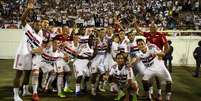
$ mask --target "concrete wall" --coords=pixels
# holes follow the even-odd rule
[[[168,37],[168,39],[172,40],[172,44],[174,48],[173,57],[173,65],[174,65],[181,66],[179,65],[186,66],[195,66],[195,62],[192,54],[194,50],[198,45],[197,44],[200,39],[201,41],[201,37],[197,36],[179,36],[175,37]],[[0,36],[1,34],[0,41],[0,59],[13,59],[15,55],[16,50],[19,44],[20,38],[21,40],[21,36],[23,33],[23,31],[18,29],[0,29]],[[143,38],[142,36],[138,36],[135,38]]]
[[[23,31],[18,29],[0,29],[0,59],[11,59],[15,57],[15,54],[18,46],[21,39],[21,35],[23,34]]]

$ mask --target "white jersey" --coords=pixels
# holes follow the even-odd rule
[[[37,48],[41,45],[42,41],[42,38],[37,34],[36,33],[31,27],[29,24],[26,24],[23,30],[24,30],[24,34],[22,35],[22,39],[16,53],[16,55],[13,68],[15,69],[24,70],[31,70],[32,52],[31,54],[32,49]]]
[[[134,78],[134,76],[132,68],[131,68],[124,66],[123,67],[120,71],[117,64],[116,64],[114,65],[113,65],[110,72],[109,71],[109,75],[114,76],[114,78],[118,80],[118,85],[121,87],[125,87],[126,84],[127,86],[127,80],[131,79],[132,81]]]
[[[78,48],[79,44],[76,46],[75,46],[73,41],[72,40],[71,44],[67,44],[67,46],[63,48],[63,51],[67,53],[70,57],[71,58],[73,59],[73,57],[74,59],[77,54],[78,56],[77,46]]]
[[[150,80],[152,77],[157,76],[162,83],[166,83],[166,81],[170,81],[171,83],[172,79],[171,76],[168,71],[163,62],[157,58],[156,53],[159,53],[161,51],[157,46],[153,44],[150,44],[146,47],[148,47],[148,49],[146,53],[142,53],[141,50],[137,55],[137,57],[139,57],[146,68],[147,69],[144,69],[143,75],[144,75],[142,79],[145,80]]]
[[[59,57],[55,56],[56,52],[57,51],[53,52],[53,47],[51,46],[49,47],[47,47],[43,49],[43,53],[41,55],[42,59],[42,63],[43,62],[49,63],[53,65],[54,63]]]
[[[62,50],[58,50],[54,53],[54,57],[57,57],[58,58],[57,61],[59,60],[63,60],[64,56],[64,52]]]
[[[60,59],[54,54],[57,52],[53,52],[53,48],[52,46],[48,46],[48,47],[43,48],[43,53],[40,55],[36,55],[33,59],[33,63],[32,70],[38,69],[41,68],[44,73],[49,72],[55,69],[55,64],[58,59]]]
[[[108,41],[104,38],[102,42],[100,39],[98,40],[97,49],[97,54],[101,54],[105,55],[107,52],[108,47],[107,42]]]
[[[156,52],[157,53],[161,51],[157,46],[153,44],[150,44],[146,47],[148,47],[148,49],[146,53],[141,52],[141,51],[137,53],[137,57],[139,57],[142,62],[146,67],[150,67],[154,62],[156,59],[155,60],[156,56]]]
[[[71,48],[74,52],[75,53],[80,56],[85,57],[87,57],[92,56],[93,52],[92,48],[91,50],[88,44],[88,37],[80,37],[80,41],[76,47],[74,43],[71,45]],[[89,73],[88,64],[89,60],[87,59],[79,59],[79,58],[75,60],[73,64],[74,65],[75,77],[84,76],[85,76],[89,77]]]
[[[77,55],[85,57],[88,57],[93,55],[93,50],[89,47],[88,42],[88,37],[80,37],[80,41],[76,47],[74,44],[74,42],[71,42],[73,43],[64,48],[64,51],[72,55]]]
[[[119,52],[118,49],[119,44],[115,42],[112,42],[111,51],[112,57],[115,58],[117,53]]]
[[[79,55],[85,57],[89,57],[93,55],[93,51],[89,46],[88,42],[89,40],[89,36],[80,36],[80,40],[79,44],[80,42],[78,49],[77,49],[79,53]]]
[[[65,56],[63,50],[59,49],[55,52],[54,57],[57,57],[57,59],[55,63],[56,64],[55,69],[55,71],[59,73],[64,72],[69,72],[70,71],[70,67],[69,66],[64,59]]]
[[[33,50],[31,49],[36,48],[40,46],[42,42],[42,38],[33,30],[29,24],[25,24],[27,25],[24,27],[24,33],[26,34],[23,34],[23,38],[20,43],[20,45],[17,51],[17,54],[21,54],[23,55],[28,54]]]
[[[137,45],[135,41],[131,42],[129,42],[127,48],[128,46],[128,51],[130,56],[133,57],[135,57],[137,53],[138,52],[139,52],[138,46]]]
[[[127,48],[129,40],[125,37],[125,39],[119,44],[118,49],[120,51],[124,51],[126,54],[128,51],[128,46]]]

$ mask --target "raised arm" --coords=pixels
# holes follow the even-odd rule
[[[144,35],[143,32],[139,27],[135,18],[133,21],[134,28],[135,28],[137,33],[141,35]]]
[[[27,22],[26,23],[27,17],[31,9],[33,9],[34,4],[33,6],[33,4],[34,0],[29,0],[27,6],[27,7],[23,13],[21,17],[21,22],[23,26],[25,26]]]

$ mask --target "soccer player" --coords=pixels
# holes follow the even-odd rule
[[[63,35],[64,38],[64,45],[65,47],[64,47],[64,52],[66,49],[69,49],[67,47],[69,47],[72,48],[73,47],[73,35],[74,35],[76,29],[76,26],[73,27],[73,31],[70,33],[69,28],[65,26],[62,26],[62,30],[60,34]],[[69,85],[70,85],[69,79],[70,79],[72,73],[71,71],[67,71],[64,74],[65,79],[64,80],[65,80],[65,85],[64,85],[64,92],[66,92],[66,93],[72,93],[74,91],[70,89]],[[74,58],[75,57],[74,54],[71,54],[71,53],[70,54],[67,52],[68,55],[70,55],[69,60]],[[68,65],[68,64],[71,64],[72,63],[72,61],[70,62],[70,61],[68,61],[68,64],[67,65],[68,65],[68,68],[70,65]],[[73,48],[74,49],[74,48]],[[70,69],[70,68],[69,68]]]
[[[143,35],[146,39],[147,42],[153,44],[154,44],[158,47],[165,53],[167,53],[169,50],[169,45],[167,39],[165,35],[165,33],[163,33],[157,32],[157,27],[155,23],[153,22],[151,23],[149,28],[150,30],[150,32],[143,32],[143,31],[138,28],[140,27],[138,27],[136,22],[134,22],[134,26],[138,34],[139,33],[141,35]],[[162,99],[161,91],[161,87],[160,82],[156,76],[155,80],[156,78],[156,82],[158,90],[158,98],[156,98],[160,101],[162,100],[161,97]],[[152,90],[153,87],[150,88],[151,92],[153,92],[153,88]],[[162,56],[161,58],[161,63],[163,64],[164,61],[162,61]]]
[[[40,26],[38,22],[36,21],[33,22],[33,25],[29,25],[27,22],[27,16],[32,9],[34,5],[33,6],[33,1],[29,0],[28,3],[27,7],[21,17],[21,22],[24,27],[24,34],[22,35],[23,37],[20,43],[20,45],[17,51],[15,59],[13,68],[16,70],[16,75],[14,79],[14,86],[13,90],[14,94],[14,101],[23,101],[19,96],[20,79],[24,71],[25,73],[23,83],[25,86],[23,92],[24,94],[22,95],[27,95],[29,94],[28,89],[29,77],[30,71],[32,68],[32,50],[38,47],[39,47],[41,41],[39,36],[36,34],[39,32]]]
[[[61,97],[66,97],[66,96],[63,92],[63,87],[64,89],[64,92],[74,92],[70,89],[69,89],[68,85],[66,83],[67,83],[69,82],[65,82],[65,85],[66,88],[64,88],[64,75],[66,72],[66,74],[70,74],[71,72],[69,65],[67,63],[69,59],[68,55],[66,55],[68,54],[64,52],[64,40],[65,42],[63,35],[57,35],[52,39],[54,40],[53,43],[57,48],[56,52],[54,56],[59,58],[57,59],[55,64],[56,66],[55,65],[55,70],[57,74],[57,82],[58,96]],[[66,76],[71,76],[69,75],[65,75],[66,78],[67,78]]]
[[[42,38],[42,40],[47,42],[48,41],[50,40],[50,35],[49,31],[50,29],[49,25],[49,21],[44,19],[42,20],[40,20],[41,26],[41,28],[39,32],[38,31],[38,35]],[[43,74],[41,70],[39,72],[39,89],[41,89],[42,91],[43,86],[45,85],[41,83],[45,83],[41,81],[45,78],[41,78],[44,76],[42,76]],[[38,58],[33,58],[36,59]]]
[[[164,62],[163,65],[160,61],[160,57],[163,57],[165,55],[164,52],[159,49],[156,45],[152,44],[146,45],[146,44],[143,39],[140,39],[136,40],[138,47],[140,51],[141,52],[137,53],[137,57],[135,58],[133,58],[132,62],[136,62],[140,60],[141,60],[144,65],[146,68],[144,72],[143,81],[143,83],[144,89],[149,100],[152,100],[150,91],[149,93],[150,85],[150,81],[152,77],[157,76],[161,81],[161,83],[165,82],[166,84],[166,101],[170,101],[171,99],[171,89],[172,79],[169,72],[168,71],[165,67]]]
[[[125,35],[125,33],[122,29],[119,34],[119,47],[120,49],[118,50],[121,50],[125,52],[126,53],[128,53],[128,47],[127,49],[129,41],[129,40]]]
[[[117,84],[117,88],[116,89],[118,93],[118,96],[114,99],[118,101],[124,96],[125,96],[125,97],[124,101],[137,101],[136,95],[135,95],[138,89],[138,85],[134,77],[133,71],[131,67],[128,67],[128,65],[126,65],[127,57],[125,57],[124,53],[121,52],[117,54],[115,59],[117,63],[118,64],[116,64],[111,67],[111,71],[109,73],[109,80],[116,83]],[[132,97],[129,96],[131,95]]]
[[[108,43],[105,36],[105,31],[103,28],[98,34],[97,43],[95,49],[95,54],[96,52],[94,59],[92,61],[91,67],[92,79],[91,78],[92,82],[92,89],[91,91],[92,95],[96,95],[95,88],[96,79],[98,75],[99,74],[100,74],[99,81],[99,87],[98,87],[101,92],[105,92],[104,85],[103,86],[104,82],[104,74],[105,76],[107,71],[108,71],[110,63],[109,62],[113,63],[112,62],[111,60],[112,58],[110,54],[110,57],[108,53],[109,49]]]
[[[80,37],[78,34],[74,34],[73,37],[73,41],[71,46],[70,48],[69,46],[70,50],[74,51],[73,54],[75,55],[75,59],[73,64],[75,73],[76,81],[76,85],[75,94],[76,96],[80,96],[81,94],[86,92],[87,88],[87,83],[89,80],[90,73],[89,71],[88,64],[90,59],[93,54],[93,50],[89,47],[88,42],[88,36],[83,36],[85,31],[83,30],[85,29],[81,29],[78,33],[82,35]],[[81,82],[83,78],[84,80],[83,84],[83,88],[81,91]]]
[[[55,62],[57,58],[53,57],[54,52],[53,51],[53,46],[51,42],[47,41],[48,42],[44,41],[43,40],[42,46],[37,49],[32,52],[36,55],[33,58],[32,75],[32,83],[33,91],[32,100],[37,101],[39,101],[39,98],[37,90],[38,90],[38,85],[39,69],[41,69],[43,73],[44,84],[43,87],[46,91],[48,88],[49,83],[50,83],[54,80],[56,75],[54,71],[54,62]],[[50,76],[48,80],[47,79],[49,72],[50,74]]]
[[[112,44],[111,49],[111,53],[114,60],[116,56],[116,55],[119,51],[118,52],[119,42],[119,36],[113,36]]]

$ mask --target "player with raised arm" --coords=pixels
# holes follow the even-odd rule
[[[27,95],[29,94],[28,89],[29,79],[29,75],[32,68],[32,52],[34,49],[39,47],[42,40],[37,34],[39,31],[41,26],[40,26],[38,21],[33,21],[33,24],[31,24],[27,23],[27,17],[29,13],[33,8],[34,4],[34,0],[29,0],[28,3],[27,7],[21,17],[21,23],[23,26],[24,34],[22,35],[22,39],[20,43],[19,47],[17,51],[14,63],[14,67],[13,67],[16,71],[16,75],[14,79],[14,86],[13,90],[14,94],[14,101],[23,101],[19,96],[19,94],[20,80],[23,72],[25,72],[23,83],[25,86],[23,91],[23,95]]]

